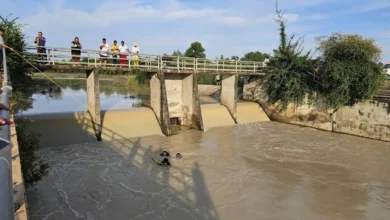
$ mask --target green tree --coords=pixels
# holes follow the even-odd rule
[[[186,50],[185,55],[187,57],[204,58],[206,58],[205,51],[205,50],[200,42],[193,42],[190,47]]]
[[[172,54],[172,56],[183,56],[184,54],[179,50],[175,50]]]
[[[321,84],[319,91],[328,106],[335,109],[345,105],[352,105],[358,102],[370,99],[379,92],[385,81],[385,77],[383,74],[383,67],[379,61],[381,57],[381,50],[372,39],[367,39],[358,35],[336,33],[329,36],[318,37],[317,39],[319,46],[318,48],[320,53],[321,65],[319,71],[319,80]]]
[[[232,60],[238,61],[239,59],[239,57],[237,56],[232,56],[231,59]]]
[[[13,89],[15,91],[21,90],[25,90],[29,86],[33,84],[31,77],[28,74],[32,72],[26,68],[25,62],[22,57],[18,56],[17,54],[12,52],[7,52],[7,63],[10,73],[11,80]],[[24,25],[15,23],[19,18],[9,19],[9,16],[4,18],[5,17],[0,16],[0,27],[4,28],[5,32],[3,38],[6,44],[11,47],[20,54],[24,52],[26,47],[25,36],[22,31]]]
[[[20,154],[22,171],[24,181],[26,187],[32,186],[35,183],[47,175],[49,166],[41,158],[36,152],[39,147],[39,134],[33,130],[29,125],[30,121],[24,118],[19,117],[16,121],[17,126],[16,128]],[[13,89],[13,93],[10,97],[10,104],[14,115],[18,112],[26,109],[32,106],[31,87],[34,83],[29,75],[31,70],[27,68],[24,59],[15,53],[9,53],[7,55],[7,64],[10,71],[10,75]],[[6,44],[14,48],[17,53],[23,53],[26,47],[25,36],[21,29],[24,26],[16,22],[18,18],[13,19],[5,18],[0,16],[0,26],[5,29],[5,33],[3,37]],[[34,59],[34,57],[30,57],[29,58]]]
[[[274,56],[270,58],[270,62],[266,68],[267,86],[267,91],[270,103],[275,103],[279,101],[281,102],[281,110],[285,110],[289,103],[301,104],[306,96],[314,93],[313,86],[313,77],[307,73],[313,72],[318,60],[311,59],[311,52],[303,53],[303,48],[301,45],[301,40],[294,40],[294,35],[288,39],[286,32],[286,21],[283,16],[277,5],[276,11],[277,15],[276,21],[279,25],[280,29],[280,44],[278,48],[274,50]],[[244,59],[257,59],[260,61],[264,61],[265,55],[255,52],[255,53],[247,53]],[[256,57],[251,56],[256,54]]]
[[[245,54],[244,57],[241,58],[241,60],[246,61],[254,61],[263,62],[265,59],[270,57],[270,55],[265,53],[262,53],[258,51],[254,51],[256,52],[250,52]]]

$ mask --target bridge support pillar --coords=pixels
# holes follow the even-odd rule
[[[87,84],[87,96],[88,110],[87,110],[91,117],[94,131],[98,141],[101,141],[102,123],[100,112],[101,112],[100,99],[99,77],[99,73],[100,71],[99,69],[95,69],[93,70],[87,70],[86,72]]]
[[[238,89],[238,74],[233,74],[235,75],[222,75],[221,92],[221,104],[225,106],[228,110],[235,122],[237,123],[236,118],[237,118],[236,114]]]
[[[203,131],[204,131],[203,120],[201,110],[199,93],[198,86],[198,73],[195,72],[192,76],[193,76],[193,92],[192,96],[193,98],[192,102],[193,106],[192,123],[192,127],[198,130]]]
[[[265,86],[265,76],[254,76],[250,77],[245,77],[244,79],[243,96],[243,100],[257,102],[261,104],[265,104],[268,100],[268,95]]]
[[[151,74],[150,85],[150,101],[151,107],[155,114],[158,120],[163,133],[168,136],[171,135],[170,117],[169,116],[168,104],[166,88],[165,83],[165,78],[164,73],[160,72],[158,73],[153,73]]]
[[[198,88],[197,79],[197,73],[193,73],[195,74],[190,74],[183,77],[182,82],[182,92],[181,97],[182,101],[181,110],[182,118],[181,125],[189,127],[199,130],[203,131],[203,124],[200,105]]]
[[[169,116],[175,119],[179,119],[180,125],[190,128],[194,128],[199,130],[203,130],[203,125],[201,116],[199,99],[198,92],[197,77],[196,73],[186,74],[173,74],[165,73],[165,80],[168,104]]]

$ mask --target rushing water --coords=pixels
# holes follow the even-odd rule
[[[171,137],[152,136],[147,137],[40,149],[40,154],[46,157],[51,167],[49,176],[36,185],[37,190],[31,189],[28,192],[29,219],[143,219],[147,220],[156,219],[182,220],[193,219],[233,219],[255,220],[260,219],[389,219],[390,213],[390,144],[382,142],[295,126],[271,122],[264,122],[248,125],[239,125],[212,129],[204,133],[195,130],[183,131],[179,134]],[[159,158],[158,154],[163,150],[167,150],[173,155],[180,151],[184,157],[180,160],[172,158],[172,168],[159,167],[152,161],[151,157]]]

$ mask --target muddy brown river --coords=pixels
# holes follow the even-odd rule
[[[382,142],[295,126],[271,122],[265,122],[249,125],[240,125],[211,129],[204,133],[192,130],[170,137],[154,136],[112,141],[108,143],[93,143],[40,149],[40,153],[49,161],[51,168],[49,176],[36,185],[37,190],[29,189],[28,194],[29,218],[33,220],[38,219],[67,219],[150,220],[155,219],[186,220],[197,219],[214,220],[303,219],[365,219],[386,220],[390,219],[390,144]],[[172,168],[159,167],[152,161],[151,157],[159,158],[158,154],[163,150],[167,150],[173,155],[177,152],[182,153],[183,158],[179,160],[171,158]]]

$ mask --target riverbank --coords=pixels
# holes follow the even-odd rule
[[[352,135],[390,142],[390,100],[383,95],[388,93],[386,91],[390,90],[390,81],[388,81],[388,86],[381,91],[374,99],[359,103],[352,106],[345,106],[335,110],[331,109],[327,109],[319,103],[314,104],[310,104],[307,99],[303,105],[297,106],[290,104],[285,111],[280,111],[279,103],[269,104],[267,94],[264,87],[263,78],[257,78],[246,84],[244,88],[244,100],[254,101],[259,103],[263,108],[266,113],[271,120],[286,123],[310,127],[327,131]]]

